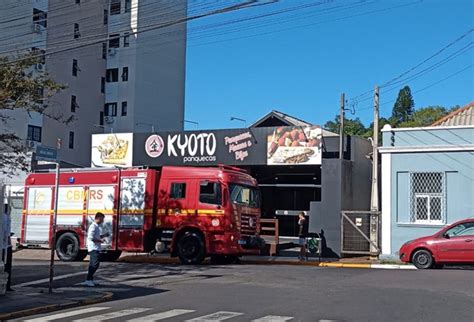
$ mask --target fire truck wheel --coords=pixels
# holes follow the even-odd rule
[[[201,264],[205,257],[205,247],[203,239],[199,233],[187,231],[182,235],[178,241],[177,245],[178,255],[180,259],[183,264],[192,265]]]
[[[77,261],[81,252],[79,244],[79,241],[77,237],[74,233],[69,232],[63,234],[57,239],[56,246],[56,252],[59,259],[66,262]]]
[[[120,258],[122,251],[108,251],[104,253],[101,256],[102,261],[107,262],[113,262]]]

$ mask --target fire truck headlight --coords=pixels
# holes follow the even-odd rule
[[[211,223],[213,227],[217,227],[221,224],[220,223],[219,219],[215,218],[217,219],[213,219],[211,222]]]

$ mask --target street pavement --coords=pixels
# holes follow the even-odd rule
[[[101,284],[99,290],[115,292],[114,301],[27,317],[22,320],[45,321],[81,321],[85,320],[104,321],[248,321],[469,321],[474,322],[474,269],[414,270],[392,270],[325,268],[305,266],[266,265],[192,266],[120,263],[103,263],[97,274]],[[17,258],[15,264],[14,286],[27,283],[32,287],[44,287],[48,284],[43,280],[47,275],[47,261],[39,259]],[[55,285],[69,291],[81,290],[87,262],[79,263],[59,263],[56,267],[57,275],[66,277],[57,281]]]

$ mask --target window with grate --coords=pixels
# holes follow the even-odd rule
[[[110,9],[110,15],[117,15],[121,13],[121,0],[111,0]]]
[[[440,172],[416,172],[410,174],[411,206],[411,222],[418,224],[441,224],[445,223],[445,190],[444,173]]]
[[[28,125],[27,132],[27,140],[38,142],[41,142],[42,130],[42,128],[38,126]]]

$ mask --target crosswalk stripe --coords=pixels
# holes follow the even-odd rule
[[[132,308],[130,309],[126,309],[113,312],[106,313],[101,315],[92,316],[88,318],[76,320],[74,320],[75,322],[92,321],[104,321],[112,319],[129,315],[141,313],[150,310],[150,308]]]
[[[195,312],[195,310],[174,309],[168,311],[149,315],[134,319],[128,320],[128,322],[153,321],[158,321],[178,316]]]
[[[283,316],[279,316],[270,315],[257,319],[253,320],[253,322],[281,322],[288,321],[293,319],[293,317]]]
[[[243,315],[243,313],[233,312],[224,311],[220,311],[211,314],[199,317],[189,320],[186,321],[189,322],[198,322],[217,321],[222,321],[233,318],[238,316]]]
[[[63,318],[89,313],[95,312],[103,310],[110,309],[109,307],[89,307],[91,308],[86,308],[67,312],[55,314],[38,318],[26,320],[24,320],[30,322],[51,321]]]

